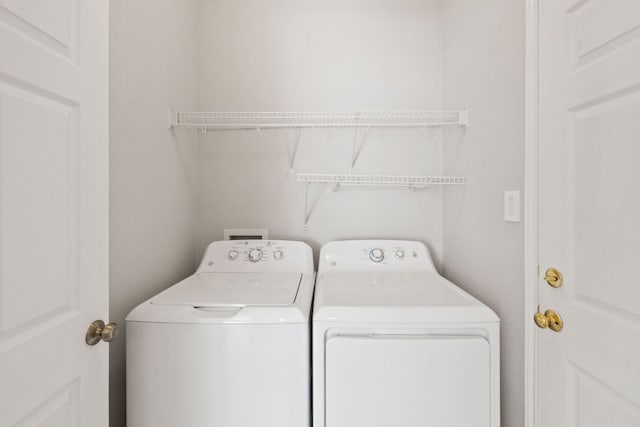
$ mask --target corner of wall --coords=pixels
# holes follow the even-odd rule
[[[110,346],[110,427],[122,427],[126,424],[125,403],[125,316],[133,307],[192,272],[194,268],[195,211],[196,140],[191,132],[167,130],[166,116],[167,108],[192,109],[196,106],[195,45],[195,0],[191,0],[190,7],[185,7],[185,3],[168,0],[141,0],[134,2],[111,0],[110,24],[110,320],[118,322],[123,332]]]
[[[466,176],[469,182],[463,190],[444,193],[444,275],[493,308],[501,318],[501,343],[502,411],[503,425],[522,425],[524,414],[523,380],[524,376],[524,328],[522,312],[524,293],[524,273],[523,258],[524,238],[523,223],[508,223],[503,220],[503,191],[524,189],[524,7],[525,3],[508,0],[490,0],[479,2],[464,0],[449,0],[444,3],[445,29],[444,91],[445,108],[462,108],[467,105],[470,110],[470,124],[463,136],[452,132],[444,136],[444,167],[447,173]]]

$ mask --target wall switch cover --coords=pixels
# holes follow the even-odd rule
[[[520,191],[504,191],[504,220],[508,222],[520,222]]]

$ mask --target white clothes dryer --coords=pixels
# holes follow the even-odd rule
[[[422,243],[411,241],[371,240],[330,242],[321,249],[314,303],[312,332],[313,374],[313,427],[463,426],[468,427],[499,427],[500,406],[499,375],[499,319],[492,310],[438,274],[427,249]]]
[[[132,427],[205,427],[221,426],[246,427],[298,427],[310,425],[310,333],[309,322],[315,276],[311,247],[301,242],[267,240],[249,241],[223,241],[210,243],[195,274],[136,307],[126,319],[127,387],[127,426]]]

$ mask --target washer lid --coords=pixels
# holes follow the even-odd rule
[[[151,299],[151,304],[160,305],[185,305],[196,307],[245,306],[288,306],[294,303],[300,285],[302,274],[298,273],[200,273],[186,279]]]

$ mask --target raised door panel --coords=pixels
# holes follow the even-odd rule
[[[75,59],[77,55],[77,36],[79,16],[78,0],[59,0],[55,1],[45,0],[0,0],[0,16],[4,24],[13,28],[24,37],[28,38],[50,50],[71,59]]]
[[[633,91],[605,102],[597,102],[592,107],[572,113],[573,141],[572,154],[575,160],[572,179],[575,197],[573,214],[574,228],[574,240],[575,296],[585,304],[593,304],[616,315],[630,314],[640,316],[640,287],[628,285],[632,283],[640,283],[640,270],[636,264],[627,262],[629,254],[640,254],[640,235],[636,232],[640,215],[640,203],[629,203],[637,192],[637,186],[640,181],[640,145],[637,140],[640,133],[640,92]]]
[[[0,83],[0,201],[0,231],[3,237],[0,246],[0,338],[19,333],[25,328],[75,309],[78,296],[77,268],[78,262],[77,222],[78,210],[77,154],[78,150],[76,114],[75,107]]]
[[[77,379],[62,389],[54,393],[54,395],[17,423],[15,427],[31,427],[35,426],[42,427],[77,427],[81,426],[80,420],[81,414],[79,402],[80,402],[80,389],[79,380]]]
[[[571,409],[576,415],[576,425],[583,427],[600,427],[604,426],[627,427],[637,427],[640,416],[640,408],[622,396],[618,392],[588,373],[572,364],[570,376],[573,386],[572,395],[575,396]]]

